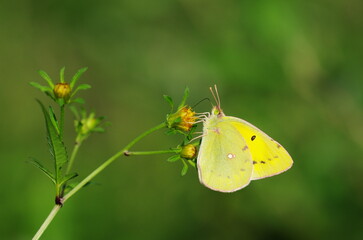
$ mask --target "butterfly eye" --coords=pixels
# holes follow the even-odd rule
[[[256,139],[256,135],[254,135],[251,137],[251,141],[254,141]]]

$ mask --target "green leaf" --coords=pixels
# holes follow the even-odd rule
[[[51,179],[53,183],[56,183],[55,179],[53,174],[48,170],[38,161],[34,158],[30,158],[30,160],[28,162],[32,164],[42,171],[43,173]]]
[[[167,135],[174,135],[178,133],[178,131],[174,129],[169,129],[164,133]]]
[[[75,182],[67,183],[65,190],[65,194],[69,192],[70,191],[80,183],[76,181]],[[93,182],[89,182],[85,184],[82,188],[84,188],[92,184],[96,184]]]
[[[66,82],[64,80],[64,75],[65,67],[63,67],[60,71],[60,82],[62,83]]]
[[[171,112],[173,112],[174,105],[173,101],[171,97],[167,95],[163,95],[164,99],[168,102],[171,108]]]
[[[42,103],[38,100],[37,100],[43,112],[45,118],[47,133],[48,142],[50,149],[50,151],[55,162],[55,177],[56,183],[59,183],[61,174],[61,169],[67,161],[67,153],[66,149],[57,132],[57,131],[52,123],[52,122],[48,113],[48,112]]]
[[[188,170],[188,166],[184,159],[181,158],[181,159],[183,163],[183,167],[181,172],[181,176],[187,175],[186,174]]]
[[[87,71],[88,68],[86,67],[84,68],[82,68],[78,70],[78,71],[73,77],[70,84],[71,89],[73,89],[76,83],[82,74],[86,71]]]
[[[97,128],[93,128],[92,131],[93,132],[97,132],[101,133],[105,132],[105,129],[101,127],[95,127]]]
[[[171,135],[180,134],[186,136],[187,133],[184,132],[180,130],[174,129],[169,129],[164,133],[167,135]]]
[[[91,88],[92,87],[88,84],[82,84],[78,86],[76,90],[76,91],[81,90],[83,90]]]
[[[49,87],[40,85],[39,83],[34,82],[30,82],[29,84],[34,87],[38,89],[43,92],[52,92],[52,89]]]
[[[190,165],[195,168],[196,168],[196,163],[195,162],[191,160],[187,160]]]
[[[72,98],[71,103],[75,103],[84,104],[85,102],[86,101],[82,98],[75,98],[77,99],[73,99]]]
[[[180,159],[180,156],[178,155],[174,155],[170,157],[166,160],[169,162],[174,162]]]
[[[49,108],[49,116],[54,128],[56,129],[58,136],[60,133],[60,131],[58,126],[58,122],[56,118],[56,116],[52,107],[50,105]]]
[[[71,96],[72,97],[80,90],[85,90],[90,88],[92,87],[88,84],[82,84],[78,86],[75,91],[74,90]]]
[[[53,91],[49,92],[48,91],[44,93],[52,99],[52,100],[56,102],[57,101],[55,97],[54,98],[54,94]]]
[[[55,88],[54,87],[54,83],[53,82],[47,73],[41,70],[38,71],[38,72],[42,78],[46,80],[48,83],[51,89]]]
[[[69,107],[71,111],[74,115],[76,119],[80,119],[80,114],[79,116],[78,109],[76,107],[71,105],[70,107],[69,105]]]
[[[62,185],[68,181],[77,177],[79,175],[76,173],[70,173],[72,174],[68,174],[63,177],[61,183],[60,181],[60,185]]]
[[[189,95],[189,89],[187,86],[186,89],[185,89],[182,101],[179,106],[178,109],[179,109],[185,106],[186,101]]]

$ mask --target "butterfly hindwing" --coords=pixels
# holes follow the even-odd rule
[[[241,189],[250,183],[253,170],[251,155],[247,148],[245,140],[235,126],[224,120],[224,117],[211,116],[204,124],[203,134],[204,136],[202,141],[198,158],[198,166],[199,176],[201,183],[214,190],[224,192],[232,192]]]
[[[253,172],[251,180],[255,180],[263,178],[272,176],[283,172],[287,170],[291,167],[293,163],[292,159],[286,150],[277,142],[256,127],[249,123],[241,119],[233,117],[225,117],[231,125],[232,125],[236,128],[245,139],[246,142],[252,157],[253,165]]]

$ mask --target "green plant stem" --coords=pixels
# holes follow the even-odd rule
[[[63,141],[64,124],[64,112],[65,104],[62,104],[60,108],[60,123],[59,127],[60,131],[60,139]]]
[[[138,136],[121,150],[112,156],[97,168],[90,174],[79,183],[69,192],[65,195],[62,201],[63,204],[83,187],[91,180],[109,165],[113,162],[118,158],[126,153],[128,153],[128,150],[139,141],[143,138],[159,129],[166,127],[166,123],[162,123],[153,128],[152,128]],[[35,235],[33,239],[34,240],[36,240],[40,238],[55,216],[58,212],[61,207],[61,205],[55,205],[52,210]]]
[[[53,219],[60,209],[62,207],[59,205],[55,205],[48,216],[43,223],[37,232],[32,239],[33,240],[38,240],[42,235],[47,228],[50,223],[51,223]]]
[[[135,152],[137,151],[129,152],[125,152],[126,157],[127,156],[142,155],[149,155],[162,154],[171,153],[175,153],[178,151],[174,150],[160,150],[158,151],[141,151]]]
[[[70,171],[73,165],[74,161],[75,158],[82,143],[82,141],[77,141],[76,139],[76,142],[72,151],[70,159],[68,163],[67,170],[66,169],[66,173],[67,175]],[[79,137],[75,138],[78,139],[78,138]]]
[[[143,138],[148,135],[155,131],[160,129],[166,127],[166,123],[164,122],[160,124],[155,127],[154,127],[143,133],[137,137],[127,145],[126,146],[124,149],[124,151],[127,151],[134,145]]]

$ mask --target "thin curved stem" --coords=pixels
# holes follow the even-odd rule
[[[169,149],[169,150],[150,151],[139,151],[125,152],[126,157],[127,156],[142,155],[151,155],[160,154],[175,153],[178,151],[174,150]]]
[[[137,137],[127,145],[126,146],[124,151],[127,151],[134,145],[143,138],[153,132],[162,128],[166,127],[166,123],[164,122],[160,124],[155,127],[150,129]]]
[[[73,165],[74,161],[75,158],[77,154],[82,142],[80,141],[76,141],[76,142],[72,151],[70,159],[68,163],[67,170],[66,169],[66,173],[67,175],[70,171]]]

